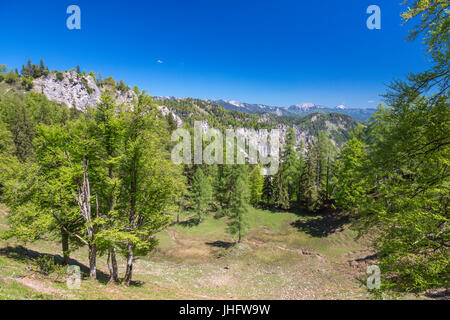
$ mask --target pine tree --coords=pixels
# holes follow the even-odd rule
[[[29,58],[26,66],[22,66],[22,70],[21,73],[23,77],[32,77],[33,75],[33,70],[32,66],[31,61]]]
[[[326,131],[320,131],[317,139],[318,139],[320,146],[320,150],[318,150],[320,159],[320,185],[322,201],[325,202],[329,202],[332,191],[334,178],[335,168],[335,160],[337,152],[337,149],[326,133]]]
[[[313,145],[310,141],[307,148],[307,158],[304,172],[301,181],[301,195],[300,195],[302,207],[311,212],[315,212],[319,209],[321,205],[320,198],[321,186],[320,171],[320,146],[317,144]]]
[[[291,209],[290,208],[290,199],[287,186],[285,186],[283,181],[281,181],[281,182],[278,189],[279,190],[278,193],[277,206],[282,209],[285,210]]]
[[[215,199],[219,204],[220,208],[225,210],[229,207],[230,203],[230,199],[232,186],[233,182],[232,175],[232,166],[221,164],[223,165],[218,165],[216,179],[215,177],[214,183]]]
[[[45,66],[43,59],[40,60],[40,65],[39,67],[41,74],[45,76],[48,75],[49,72],[48,67]]]
[[[287,134],[286,141],[282,158],[281,170],[283,183],[287,189],[289,197],[289,201],[296,201],[297,190],[299,181],[299,154],[296,149],[296,136],[293,128],[289,128]]]
[[[269,206],[273,204],[274,194],[274,189],[272,181],[273,181],[273,177],[268,175],[264,177],[264,179],[262,195],[262,201],[263,201],[265,205]]]
[[[172,132],[177,129],[177,123],[172,112],[169,112],[167,119],[169,127],[170,132]]]

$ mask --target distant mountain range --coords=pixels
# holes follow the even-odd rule
[[[238,111],[253,114],[262,114],[266,113],[278,116],[284,116],[303,117],[310,114],[317,113],[322,113],[326,114],[335,112],[351,116],[354,120],[363,121],[363,122],[369,119],[376,111],[376,109],[370,108],[366,109],[362,108],[348,108],[342,105],[332,108],[325,106],[317,105],[313,103],[304,103],[283,107],[279,107],[260,104],[252,104],[240,102],[232,100],[211,100],[211,99],[206,102],[217,104],[228,110]],[[184,99],[183,98],[169,97],[160,97],[153,97],[158,100],[175,100],[179,101]]]

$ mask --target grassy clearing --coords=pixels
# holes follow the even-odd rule
[[[182,212],[180,221],[158,235],[159,243],[158,249],[148,257],[140,258],[135,264],[134,283],[131,287],[106,285],[106,275],[97,282],[83,278],[81,290],[69,290],[63,280],[41,274],[37,271],[35,259],[43,254],[60,255],[60,244],[41,241],[20,247],[11,241],[0,241],[0,274],[1,284],[0,298],[5,299],[366,299],[371,297],[356,278],[364,274],[363,269],[350,266],[349,261],[368,254],[364,245],[354,241],[352,232],[343,224],[334,222],[328,225],[319,218],[291,213],[251,209],[248,213],[248,231],[242,243],[236,244],[235,239],[226,232],[226,218],[215,219],[211,213],[199,226],[192,222],[196,213]],[[87,252],[84,248],[72,253],[71,258],[86,272]],[[98,257],[98,268],[101,274],[107,270],[105,257]],[[0,211],[0,229],[6,229],[6,209]],[[119,263],[121,274],[125,262],[120,258]]]

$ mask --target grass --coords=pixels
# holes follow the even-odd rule
[[[319,218],[295,213],[250,209],[247,215],[248,229],[242,243],[236,244],[236,238],[228,234],[226,218],[215,219],[212,213],[199,224],[191,223],[196,213],[182,212],[179,223],[158,234],[159,246],[153,253],[136,261],[134,271],[134,285],[127,287],[120,285],[106,285],[106,277],[97,282],[84,278],[80,290],[69,290],[64,281],[40,274],[36,267],[36,258],[44,254],[52,254],[60,258],[60,244],[40,241],[22,246],[12,241],[0,241],[0,299],[7,299],[367,299],[371,297],[356,278],[364,274],[364,268],[350,267],[349,261],[368,254],[365,244],[355,241],[351,230],[344,224],[333,224],[332,228]],[[83,248],[71,254],[72,264],[78,263],[86,273],[87,251]],[[98,270],[107,273],[106,257],[98,257]],[[6,208],[0,211],[0,230],[6,228]],[[119,258],[119,267],[122,276],[124,271],[124,258]],[[324,230],[319,229],[321,223]]]
[[[4,279],[0,279],[0,300],[9,300],[13,299],[18,300],[16,299],[27,300],[49,300],[53,299],[52,295],[40,293],[23,285],[16,281],[11,279],[6,280]]]

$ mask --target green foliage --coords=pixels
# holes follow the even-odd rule
[[[127,92],[129,89],[129,88],[126,84],[124,80],[120,80],[119,84],[118,82],[116,87],[119,91],[123,92]]]
[[[36,263],[40,271],[41,272],[47,275],[52,273],[56,271],[58,266],[56,262],[54,257],[50,255],[42,255],[36,259]]]
[[[262,199],[263,203],[267,206],[271,206],[273,203],[274,194],[273,177],[269,175],[268,175],[264,178],[262,194]]]
[[[333,194],[336,204],[340,209],[345,210],[357,209],[358,204],[367,191],[365,183],[365,179],[363,173],[363,161],[367,158],[363,148],[363,143],[356,138],[354,138],[347,142],[344,146],[338,157],[336,164],[337,168],[335,188]]]
[[[39,66],[31,63],[31,60],[29,59],[26,65],[22,67],[21,73],[24,78],[38,78],[44,75],[48,75],[48,69],[44,64],[42,58]]]
[[[5,76],[5,82],[9,84],[14,84],[18,82],[20,78],[20,77],[12,68]]]
[[[63,81],[64,79],[64,74],[61,72],[56,72],[56,79],[59,81]]]
[[[89,85],[88,82],[85,77],[83,77],[82,75],[81,80],[89,94],[91,94],[94,92],[94,88],[93,90]]]
[[[0,64],[0,82],[2,82],[5,78],[6,76],[5,71],[7,71],[7,69],[6,65]]]
[[[22,77],[22,87],[26,90],[31,90],[33,86],[33,79],[28,77]]]
[[[252,206],[257,207],[259,206],[262,200],[262,199],[264,180],[263,176],[261,174],[261,166],[255,166],[253,170],[251,172],[249,176],[250,202]]]
[[[321,163],[320,153],[321,155],[321,145],[318,140],[315,144],[309,143],[307,149],[307,157],[304,170],[300,180],[299,198],[300,206],[309,211],[310,212],[316,212],[321,208],[322,204],[321,194],[322,190],[321,175],[320,177],[321,169],[320,165]]]
[[[104,80],[104,82],[105,84],[111,87],[115,87],[116,84],[114,79],[110,76],[108,77]]]
[[[418,74],[409,74],[406,81],[394,81],[385,97],[390,106],[387,110],[380,108],[367,129],[360,132],[348,143],[339,157],[338,166],[338,181],[335,196],[339,207],[356,211],[355,227],[364,235],[370,230],[374,235],[373,247],[377,250],[383,279],[382,288],[416,293],[433,288],[449,288],[448,273],[450,237],[448,206],[450,199],[450,147],[450,113],[448,89],[449,78],[449,15],[448,2],[439,0],[423,1],[414,1],[403,15],[406,21],[420,16],[420,21],[410,35],[410,39],[414,39],[423,32],[425,36],[424,41],[432,63],[431,69]]]
[[[249,202],[250,196],[248,186],[248,173],[246,165],[234,165],[233,168],[234,184],[231,195],[231,205],[228,212],[229,220],[228,226],[228,230],[232,235],[238,234],[238,242],[241,242],[242,238],[245,234],[247,223],[245,215],[249,209]]]
[[[199,220],[201,223],[203,215],[207,212],[210,207],[212,200],[212,188],[210,183],[208,179],[205,175],[200,167],[198,167],[194,174],[191,189],[191,198],[196,208]]]
[[[281,164],[278,172],[275,178],[274,199],[278,207],[284,210],[290,209],[292,203],[296,201],[298,193],[299,177],[301,170],[301,157],[296,149],[296,136],[293,128],[289,127],[287,133],[284,148],[280,160]]]
[[[41,74],[45,76],[47,76],[49,74],[49,70],[47,66],[45,66],[44,62],[41,58],[39,68]]]
[[[0,96],[0,115],[1,119],[11,134],[15,147],[13,153],[19,160],[23,162],[34,157],[34,147],[33,142],[38,124],[49,124],[64,123],[73,118],[75,118],[80,114],[76,110],[70,109],[54,102],[50,102],[44,95],[33,92],[23,94],[10,94]]]

